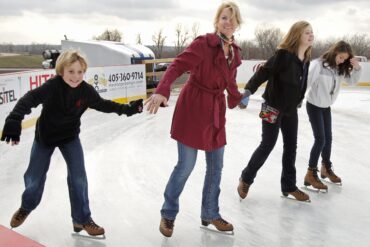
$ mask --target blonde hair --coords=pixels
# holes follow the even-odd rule
[[[283,39],[281,43],[278,45],[278,49],[284,49],[296,54],[298,54],[298,49],[300,44],[300,40],[302,35],[303,34],[305,29],[309,26],[311,26],[309,22],[305,21],[298,21],[292,25],[290,29]],[[311,59],[311,55],[312,47],[311,45],[304,53],[305,59],[307,61]]]
[[[221,14],[223,10],[227,8],[230,9],[231,13],[231,17],[235,19],[239,28],[242,23],[243,23],[240,12],[239,8],[236,3],[235,3],[231,1],[226,1],[228,2],[223,2],[218,8],[214,19],[214,23],[215,31],[217,31],[217,24],[219,20]]]
[[[77,50],[69,50],[62,52],[59,56],[56,62],[55,71],[56,69],[56,74],[62,76],[65,68],[71,65],[75,62],[77,61],[80,62],[81,65],[84,73],[86,72],[87,68],[87,61],[85,57]]]

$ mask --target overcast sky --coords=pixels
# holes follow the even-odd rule
[[[152,35],[162,28],[167,37],[165,45],[173,45],[176,25],[180,23],[190,30],[194,23],[199,23],[200,34],[213,31],[213,20],[216,9],[222,1],[218,0],[86,0],[82,1],[74,0],[54,0],[50,1],[40,0],[0,0],[0,43],[26,44],[34,42],[39,43],[59,44],[66,34],[69,39],[80,40],[88,40],[100,34],[107,29],[116,29],[122,32],[124,43],[135,43],[136,37],[140,33],[144,44],[152,44]],[[325,39],[331,37],[341,37],[357,33],[364,33],[370,36],[370,0],[238,0],[244,22],[241,28],[235,35],[240,39],[253,39],[256,26],[265,23],[278,27],[285,33],[293,22],[300,20],[308,20],[312,25],[317,39]]]

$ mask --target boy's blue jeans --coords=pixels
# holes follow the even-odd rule
[[[162,217],[168,219],[175,220],[176,216],[179,211],[179,198],[187,180],[195,166],[198,150],[190,147],[178,142],[178,162],[171,175],[168,182],[164,193],[165,201],[162,207],[161,212]],[[219,213],[219,206],[218,202],[220,191],[221,171],[222,173],[223,163],[224,147],[211,151],[206,151],[206,161],[207,165],[202,196],[201,219],[210,221],[221,217]]]
[[[87,222],[90,220],[91,214],[89,207],[88,188],[87,178],[84,163],[84,156],[79,137],[65,144],[58,146],[67,164],[68,175],[67,178],[71,207],[71,211],[73,222],[82,224]],[[56,148],[47,146],[35,140],[31,150],[30,163],[24,175],[25,189],[22,196],[22,203],[21,207],[26,210],[31,211],[35,209],[41,201],[47,174],[49,168],[51,156]]]

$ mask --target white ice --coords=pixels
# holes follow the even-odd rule
[[[329,194],[309,192],[312,202],[304,203],[281,198],[280,182],[282,146],[281,136],[269,158],[258,174],[247,198],[240,203],[236,190],[240,174],[260,141],[261,125],[258,113],[260,106],[262,89],[253,95],[247,110],[235,109],[227,111],[227,137],[220,200],[220,211],[223,217],[234,225],[235,236],[227,236],[200,229],[200,215],[201,195],[205,170],[205,152],[199,151],[196,166],[180,198],[180,212],[176,220],[173,237],[166,239],[158,230],[164,188],[177,159],[177,143],[169,135],[172,116],[178,92],[172,94],[169,108],[161,108],[156,116],[145,113],[128,118],[110,114],[105,114],[90,110],[83,116],[80,137],[84,148],[86,167],[88,175],[90,204],[93,219],[106,229],[106,240],[97,240],[72,236],[72,227],[66,177],[66,165],[58,149],[53,155],[42,201],[22,226],[14,230],[49,247],[158,246],[216,246],[229,247],[233,246],[330,247],[352,246],[361,247],[370,246],[370,164],[369,160],[370,144],[370,88],[343,88],[337,101],[332,108],[333,128],[333,141],[332,160],[336,173],[342,177],[343,187],[329,184]],[[21,195],[24,189],[23,176],[28,164],[29,155],[34,135],[34,127],[23,131],[20,145],[13,147],[0,143],[0,150],[0,224],[8,227],[11,216],[20,205]],[[297,170],[297,185],[301,188],[308,163],[309,153],[314,140],[304,105],[299,111],[299,132],[296,164]]]

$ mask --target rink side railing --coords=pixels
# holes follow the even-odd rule
[[[157,84],[165,72],[166,71],[160,71],[154,72],[155,64],[162,63],[169,63],[173,61],[173,58],[164,59],[145,60],[141,62],[146,65],[146,74],[147,86],[147,93],[153,93],[155,88],[151,86],[152,83]],[[265,60],[243,60],[242,63],[238,69],[237,76],[236,80],[239,88],[243,88],[246,83],[252,76],[260,66],[262,66]],[[362,74],[359,81],[355,86],[370,86],[370,62],[363,62],[359,64],[361,64],[362,68]],[[178,79],[174,84],[180,85],[188,79],[186,74]],[[343,83],[343,86],[347,86],[347,84]]]
[[[158,82],[165,72],[163,71],[153,71],[154,64],[163,63],[169,63],[173,61],[172,57],[171,59],[144,60],[143,64],[116,66],[90,67],[87,71],[84,79],[96,89],[103,98],[110,99],[122,103],[141,98],[146,99],[147,95],[154,91],[153,85]],[[0,128],[2,128],[5,118],[14,107],[18,99],[24,95],[28,91],[38,87],[55,75],[55,71],[51,69],[47,70],[38,70],[12,73],[4,74],[0,74]],[[237,81],[239,88],[243,88],[245,84],[253,74],[265,61],[260,60],[243,60],[241,65],[238,70],[236,82]],[[361,62],[362,72],[359,82],[356,86],[370,86],[370,62]],[[25,120],[21,123],[23,128],[34,125],[34,124],[41,111],[41,106],[32,110],[31,114],[25,116]],[[188,74],[185,73],[176,83],[181,86],[186,81]]]

